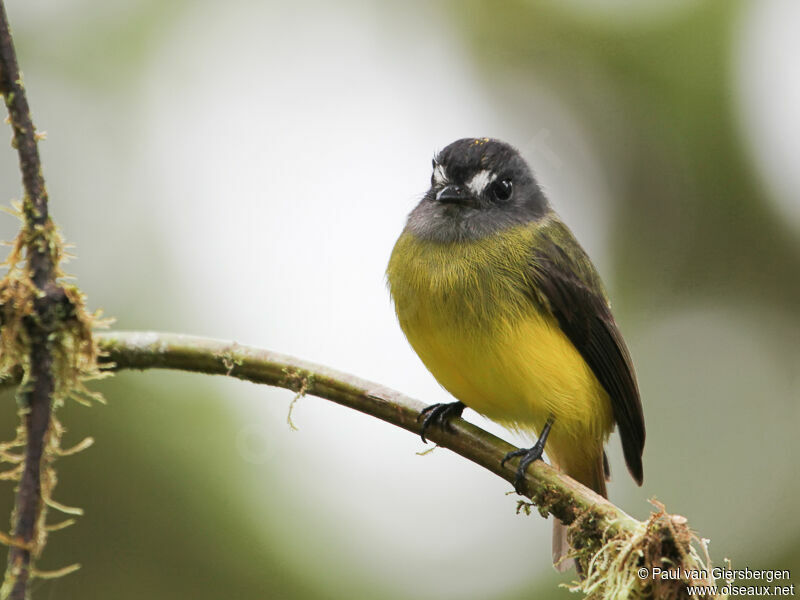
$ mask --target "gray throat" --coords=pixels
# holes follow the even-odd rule
[[[551,211],[548,205],[542,210],[532,210],[528,207],[481,209],[451,204],[441,204],[423,199],[408,216],[406,230],[419,239],[443,243],[481,239],[516,226],[527,224],[545,218]]]

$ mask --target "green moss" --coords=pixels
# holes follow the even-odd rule
[[[707,541],[699,539],[689,528],[684,517],[667,513],[663,505],[654,503],[657,509],[646,522],[637,524],[633,531],[627,529],[612,535],[613,525],[600,532],[596,518],[592,515],[577,519],[569,528],[568,535],[574,550],[573,555],[580,564],[584,579],[570,587],[571,591],[582,592],[589,600],[607,600],[620,598],[672,600],[686,597],[686,585],[713,585],[713,581],[696,576],[712,572],[710,560],[706,551]],[[677,578],[663,579],[651,576],[655,567],[675,569],[681,575]]]
[[[27,435],[23,417],[29,410],[26,400],[31,383],[31,358],[33,339],[44,340],[52,360],[51,368],[54,384],[52,411],[71,398],[84,404],[103,400],[99,394],[88,390],[85,382],[109,375],[98,368],[99,348],[92,335],[93,328],[105,324],[98,313],[89,313],[86,308],[85,297],[76,286],[64,284],[59,264],[63,254],[63,244],[57,229],[49,218],[42,224],[33,223],[38,213],[28,198],[12,212],[22,219],[23,224],[3,265],[7,271],[0,284],[0,379],[16,379],[20,381],[17,393],[20,421],[14,439],[0,444],[0,462],[12,465],[0,474],[0,480],[19,481],[22,474]],[[80,451],[92,442],[88,439],[68,450],[61,449],[61,440],[64,428],[52,412],[50,424],[44,440],[44,451],[41,466],[41,508],[38,514],[34,538],[28,546],[34,558],[39,557],[45,545],[48,531],[71,523],[67,520],[52,527],[46,523],[48,508],[75,515],[81,511],[59,504],[52,495],[58,478],[54,465],[56,458]],[[42,290],[34,284],[31,263],[32,253],[46,254],[53,269],[53,284]],[[72,567],[49,574],[56,575],[72,571]],[[5,581],[13,581],[12,567]],[[17,546],[19,541],[3,536]]]

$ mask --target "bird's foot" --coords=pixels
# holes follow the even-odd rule
[[[460,417],[465,409],[465,405],[461,402],[455,402],[451,403],[439,403],[428,406],[422,410],[417,418],[419,420],[424,417],[420,434],[423,442],[427,444],[426,435],[426,431],[430,426],[435,424],[442,428],[446,427],[450,419],[456,417]]]
[[[514,483],[514,488],[517,493],[522,495],[524,491],[524,483],[526,471],[529,465],[535,461],[541,459],[543,454],[546,441],[553,423],[554,418],[550,417],[547,421],[537,442],[530,449],[520,449],[507,453],[501,463],[502,468],[508,460],[517,457],[522,457],[518,466]]]

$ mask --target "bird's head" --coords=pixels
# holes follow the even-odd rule
[[[517,150],[504,142],[488,138],[464,138],[451,143],[434,157],[432,164],[431,186],[419,204],[409,216],[408,229],[418,237],[435,241],[446,242],[469,239],[478,239],[510,227],[539,219],[547,213],[549,206],[528,165]]]

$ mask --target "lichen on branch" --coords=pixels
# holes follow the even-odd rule
[[[9,546],[7,567],[0,591],[0,599],[22,600],[27,597],[29,581],[35,576],[53,576],[74,570],[74,565],[45,575],[35,570],[34,561],[41,555],[49,529],[63,527],[67,520],[50,527],[46,523],[47,508],[64,509],[52,496],[57,481],[54,460],[65,453],[60,446],[63,427],[53,416],[53,410],[67,398],[72,397],[85,402],[98,397],[87,390],[84,381],[101,375],[97,367],[98,349],[91,332],[98,323],[97,316],[86,312],[84,297],[76,287],[64,283],[61,265],[64,254],[62,241],[48,211],[48,198],[38,151],[39,136],[32,121],[3,2],[0,0],[0,91],[7,107],[12,133],[12,145],[18,152],[24,199],[15,208],[23,223],[3,266],[7,271],[0,283],[0,379],[18,378],[20,382],[17,395],[20,424],[14,439],[0,445],[0,462],[10,463],[11,467],[0,473],[0,478],[18,482],[11,534],[0,533],[0,541]]]
[[[87,309],[85,296],[77,287],[64,282],[61,261],[64,254],[61,236],[50,219],[41,228],[30,221],[18,203],[6,213],[19,217],[22,223],[9,253],[0,265],[7,272],[0,281],[0,379],[21,376],[19,394],[30,388],[31,380],[31,327],[48,329],[48,345],[53,357],[54,400],[57,406],[69,397],[83,404],[102,400],[102,396],[86,388],[85,381],[106,376],[98,367],[99,348],[92,335],[93,329],[107,326],[110,321],[102,318],[100,311],[91,314]],[[45,293],[34,283],[30,260],[31,248],[46,248],[53,261],[53,283]],[[45,315],[38,306],[46,296],[50,298]]]

